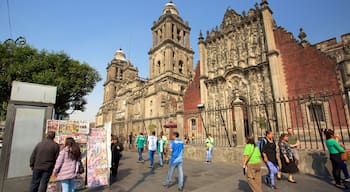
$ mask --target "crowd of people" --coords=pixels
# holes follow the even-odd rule
[[[262,182],[274,189],[278,189],[275,182],[275,178],[279,180],[283,179],[283,173],[288,174],[286,180],[291,183],[297,183],[293,175],[299,171],[298,166],[300,159],[298,149],[300,145],[300,141],[294,133],[292,128],[288,128],[286,133],[282,133],[276,144],[273,131],[266,131],[265,136],[255,143],[254,136],[246,137],[246,143],[243,154],[243,169],[247,179],[248,184],[253,192],[262,192]],[[55,132],[47,132],[47,138],[36,146],[30,158],[30,166],[33,171],[32,181],[30,189],[31,192],[40,191],[46,191],[47,185],[51,175],[55,177],[56,181],[60,181],[63,192],[69,192],[74,191],[74,179],[77,175],[81,158],[81,153],[78,144],[70,137],[66,138],[64,146],[60,148],[58,144],[54,142]],[[164,163],[169,164],[168,169],[168,174],[163,185],[167,187],[170,184],[174,170],[177,169],[178,175],[178,187],[179,191],[183,191],[183,164],[184,142],[181,140],[178,132],[171,133],[169,139],[162,132],[157,136],[153,130],[149,136],[145,136],[142,132],[135,138],[130,132],[129,143],[133,138],[139,157],[137,163],[144,163],[143,152],[146,147],[148,150],[149,168],[153,169],[155,166],[155,153],[158,157],[158,166],[163,167]],[[340,174],[342,170],[345,177],[344,181],[350,181],[349,175],[345,161],[341,157],[345,150],[345,146],[339,142],[339,138],[333,130],[327,128],[324,132],[326,139],[325,143],[328,149],[332,166],[332,173],[335,182],[335,186],[341,189],[346,189],[346,187],[342,182]],[[123,144],[117,136],[112,135],[111,146],[112,157],[111,162],[111,182],[117,177],[119,162],[122,156]],[[210,133],[205,140],[206,155],[204,163],[211,164],[214,145],[214,140]],[[262,175],[261,167],[264,163],[268,170],[268,175]]]
[[[266,131],[265,136],[256,143],[254,140],[254,136],[247,136],[243,156],[243,169],[247,179],[248,184],[253,192],[262,192],[262,182],[274,189],[278,189],[275,183],[275,177],[280,181],[283,177],[282,173],[288,174],[287,181],[291,183],[297,183],[294,177],[295,173],[299,172],[298,165],[300,161],[300,157],[298,151],[298,147],[300,146],[300,142],[294,133],[292,128],[288,128],[286,133],[282,133],[279,137],[277,144],[274,139],[274,133],[271,131]],[[332,163],[332,172],[335,182],[335,186],[341,189],[346,189],[346,186],[341,181],[341,170],[343,171],[345,178],[343,181],[350,181],[346,163],[341,157],[345,150],[345,146],[339,142],[339,137],[337,137],[332,129],[325,129],[324,133],[326,137],[326,145],[330,154],[330,159]],[[261,170],[262,164],[265,164],[268,169],[268,174],[262,176]]]
[[[178,175],[178,187],[179,191],[183,191],[183,169],[182,165],[183,161],[184,143],[180,138],[178,132],[174,132],[170,134],[169,141],[166,135],[165,135],[161,131],[160,135],[156,136],[156,132],[152,130],[151,134],[146,138],[142,132],[136,137],[135,146],[138,152],[139,157],[137,163],[144,163],[145,161],[143,157],[143,151],[146,146],[148,150],[149,168],[155,168],[154,155],[157,154],[158,156],[158,162],[159,160],[158,166],[163,167],[164,162],[165,163],[169,164],[168,170],[168,174],[166,180],[163,184],[163,186],[168,187],[171,181],[174,170],[177,169]]]

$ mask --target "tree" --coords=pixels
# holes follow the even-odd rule
[[[96,84],[101,78],[97,71],[86,63],[82,63],[69,57],[66,53],[62,52],[56,53],[43,50],[39,51],[32,47],[27,45],[21,46],[0,43],[0,120],[4,120],[6,116],[7,104],[10,98],[12,80],[56,86],[57,86],[57,94],[55,108],[56,115],[63,117],[67,116],[70,110],[72,112],[76,110],[84,111],[87,103],[84,97],[92,91]]]

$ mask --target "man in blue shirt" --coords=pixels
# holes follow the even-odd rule
[[[173,133],[171,136],[173,140],[172,140],[170,144],[171,146],[171,150],[172,154],[170,160],[170,165],[169,165],[167,178],[163,185],[164,186],[168,187],[171,181],[174,169],[177,168],[178,174],[178,190],[181,191],[183,190],[183,161],[184,143],[179,138],[179,133],[177,132],[173,132]]]

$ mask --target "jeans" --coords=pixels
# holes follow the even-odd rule
[[[149,158],[150,162],[150,166],[153,166],[154,162],[154,155],[155,151],[153,151],[149,150],[148,153]]]
[[[163,152],[158,152],[159,165],[162,166],[163,166],[163,159],[162,161]]]
[[[350,178],[347,167],[346,162],[347,161],[342,161],[342,170],[344,174],[345,179],[346,179]]]
[[[139,160],[139,161],[143,161],[142,152],[143,154],[143,148],[138,148]]]
[[[267,163],[268,170],[269,168],[269,173],[271,185],[275,186],[273,185],[275,185],[274,177],[278,172],[278,165],[269,161]]]
[[[206,152],[206,161],[209,162],[211,161],[212,157],[213,147],[209,147],[209,148]]]
[[[65,180],[62,180],[61,182],[62,188],[62,192],[74,192],[74,186],[75,188],[74,183],[74,179],[69,179]]]
[[[51,175],[52,174],[52,170],[45,170],[33,169],[33,173],[31,185],[30,192],[46,192],[48,183]],[[40,184],[40,188],[39,190],[39,186]]]
[[[183,162],[178,162],[180,163],[170,163],[168,170],[168,174],[165,182],[166,185],[169,185],[171,181],[174,169],[177,167],[178,175],[178,188],[182,188],[183,186]]]
[[[343,161],[341,159],[341,154],[339,153],[335,154],[330,154],[330,158],[332,165],[332,172],[334,179],[336,183],[337,184],[341,184],[341,178],[340,174],[341,174],[342,165]]]

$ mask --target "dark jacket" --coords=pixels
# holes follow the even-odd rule
[[[122,152],[124,148],[123,149],[123,145],[122,143],[118,143],[116,144],[112,143],[111,145],[112,159],[112,163],[117,163],[115,162],[119,161],[121,152]],[[119,145],[119,149],[117,148]]]
[[[30,167],[33,169],[45,170],[49,170],[52,171],[54,167],[57,158],[60,150],[59,151],[59,146],[57,143],[50,139],[45,139],[45,140],[37,144],[34,150],[31,155],[30,160]]]

